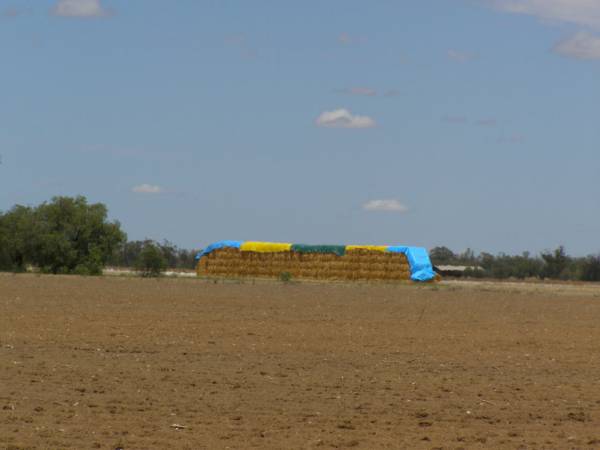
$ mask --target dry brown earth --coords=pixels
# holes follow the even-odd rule
[[[214,283],[193,279],[146,280],[116,277],[94,278],[0,274],[0,449],[59,448],[145,449],[298,448],[444,448],[600,449],[600,286],[443,283],[435,286],[249,283]]]

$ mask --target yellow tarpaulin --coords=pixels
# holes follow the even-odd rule
[[[248,251],[252,252],[269,253],[286,252],[291,250],[292,243],[283,243],[261,242],[257,242],[249,241],[243,243],[240,248],[241,252]]]
[[[380,252],[386,252],[388,247],[386,246],[364,245],[349,245],[345,247],[347,252],[355,250],[362,250]]]

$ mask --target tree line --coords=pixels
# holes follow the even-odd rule
[[[107,207],[101,203],[90,204],[84,196],[76,197],[56,197],[35,207],[17,205],[5,212],[0,212],[0,270],[18,272],[34,267],[41,272],[59,274],[100,275],[106,265],[135,268],[146,274],[156,274],[168,268],[194,268],[195,251],[182,249],[167,241],[161,243],[150,240],[136,241],[127,241],[127,236],[118,221],[109,221]]]
[[[159,256],[152,256],[164,260],[164,268],[177,269],[194,269],[196,264],[195,258],[200,250],[192,250],[180,248],[167,240],[160,242],[148,239],[124,242],[126,243],[121,244],[109,260],[109,266],[135,268],[141,260],[149,259],[148,253],[150,248]]]
[[[194,269],[197,250],[182,249],[167,241],[158,242],[151,240],[128,241],[126,234],[118,221],[109,221],[107,207],[101,203],[90,204],[84,196],[72,197],[56,197],[35,207],[17,205],[5,212],[0,212],[0,271],[25,271],[32,267],[43,273],[66,274],[100,275],[105,265],[137,269],[142,275],[154,276],[169,268],[178,269]],[[484,252],[477,255],[470,250],[457,254],[446,247],[434,247],[429,254],[434,265],[459,265],[468,266],[463,275],[471,277],[505,279],[509,278],[522,279],[530,278],[590,281],[600,281],[600,255],[592,255],[585,257],[573,257],[566,254],[563,246],[533,256],[526,252],[520,255],[492,254]]]
[[[547,279],[581,281],[600,281],[600,255],[591,255],[584,257],[574,257],[567,254],[562,245],[553,250],[543,252],[539,255],[531,255],[528,251],[518,255],[509,255],[502,253],[495,255],[485,252],[476,255],[472,250],[468,249],[464,253],[457,254],[446,247],[435,247],[430,252],[430,257],[434,266],[451,265],[467,266],[463,276],[481,278],[508,279]]]

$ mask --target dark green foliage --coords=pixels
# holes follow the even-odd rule
[[[142,247],[135,263],[135,269],[144,277],[159,277],[166,269],[167,265],[167,261],[161,248],[152,241],[147,241]]]
[[[511,279],[529,279],[533,278],[542,279],[578,280],[585,281],[600,281],[600,255],[583,258],[568,257],[563,246],[552,251],[543,252],[539,257],[532,257],[527,251],[521,255],[509,255],[502,253],[495,255],[483,252],[476,256],[470,249],[461,254],[456,254],[445,247],[436,247],[430,253],[431,258],[434,265],[448,265],[469,266],[464,273],[464,276],[478,278]]]
[[[151,243],[156,246],[159,247],[166,261],[167,267],[172,268],[194,269],[196,265],[195,257],[198,251],[192,250],[181,249],[166,240],[161,243],[146,239],[143,241],[131,241],[123,243],[117,251],[115,252],[110,260],[109,264],[113,266],[124,267],[134,267],[142,250],[146,244]]]
[[[442,247],[436,247],[430,250],[430,258],[434,265],[439,265],[452,264],[456,264],[457,256],[451,250],[446,247],[440,246]]]
[[[547,252],[540,254],[545,263],[541,273],[541,278],[564,279],[569,278],[567,274],[567,269],[571,260],[566,254],[563,246],[560,246],[552,252]]]
[[[600,281],[600,254],[595,256],[590,256],[582,261],[581,266],[581,270],[579,279],[583,281]]]
[[[544,264],[539,258],[533,258],[526,252],[521,255],[510,256],[502,253],[496,256],[486,253],[481,253],[479,265],[484,269],[484,273],[493,278],[513,278],[522,279],[535,277],[539,277]]]
[[[104,204],[88,204],[86,199],[80,196],[75,198],[67,197],[57,197],[34,208],[20,206],[16,206],[6,213],[0,216],[0,241],[1,245],[0,258],[1,269],[18,271],[25,270],[27,265],[33,265],[43,272],[54,273],[98,275],[115,250],[125,239],[125,234],[121,231],[119,222],[108,222],[107,217],[107,210]]]
[[[18,205],[4,214],[0,214],[0,270],[13,271],[25,271],[29,256],[32,252],[32,248],[34,228],[33,210],[31,208]]]

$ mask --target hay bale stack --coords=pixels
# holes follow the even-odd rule
[[[343,281],[410,280],[415,278],[407,254],[396,251],[389,251],[391,247],[379,246],[311,246],[307,245],[252,242],[238,243],[235,247],[214,245],[214,249],[201,253],[197,268],[198,276],[210,276],[240,278],[278,278],[284,273],[289,273],[293,279],[342,280]]]

